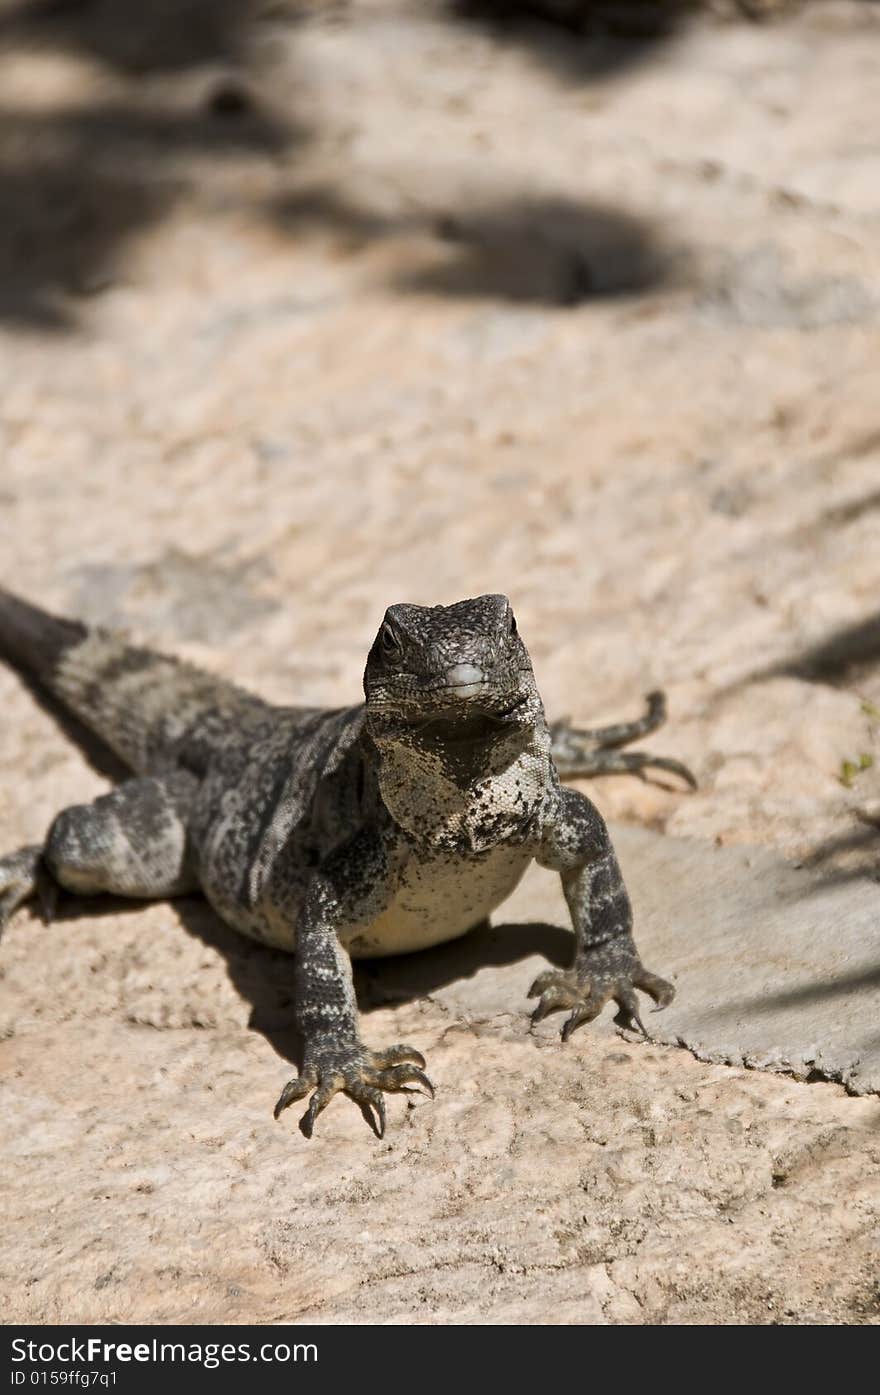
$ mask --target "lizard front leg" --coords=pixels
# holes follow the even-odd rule
[[[39,892],[41,884],[42,854],[42,845],[29,845],[0,859],[0,935],[19,907]]]
[[[312,1094],[299,1128],[310,1138],[317,1118],[336,1093],[343,1092],[356,1102],[380,1139],[386,1130],[383,1091],[405,1091],[419,1087],[433,1097],[433,1086],[424,1072],[424,1057],[412,1047],[399,1044],[378,1052],[366,1047],[360,1037],[350,960],[338,934],[372,919],[381,909],[379,888],[388,886],[387,863],[379,837],[363,832],[336,854],[313,876],[297,926],[295,959],[296,1021],[305,1045],[302,1072],[287,1083],[274,1109],[275,1119],[292,1103]]]
[[[545,825],[542,842],[536,856],[541,865],[559,871],[575,932],[575,959],[569,971],[548,971],[538,976],[528,994],[540,999],[531,1019],[537,1022],[556,1010],[571,1010],[561,1032],[565,1041],[577,1027],[596,1018],[608,1002],[614,1000],[629,1020],[645,1032],[640,1016],[636,988],[646,992],[661,1009],[673,1001],[674,987],[642,965],[633,939],[631,906],[603,818],[585,795],[575,790],[560,789],[555,816]]]

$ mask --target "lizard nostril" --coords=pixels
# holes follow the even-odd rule
[[[481,669],[469,663],[459,663],[449,668],[446,674],[446,686],[461,696],[467,696],[481,687],[484,681],[484,674]]]

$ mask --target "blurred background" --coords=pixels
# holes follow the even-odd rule
[[[772,843],[797,856],[874,856],[880,814],[880,546],[880,335],[880,7],[869,0],[725,0],[706,5],[668,0],[350,0],[155,0],[3,0],[0,4],[0,535],[4,582],[51,606],[134,630],[285,700],[343,703],[357,698],[365,652],[386,604],[446,602],[492,589],[512,596],[550,712],[590,722],[636,715],[648,688],[668,690],[671,721],[650,746],[688,761],[701,779],[696,796],[619,778],[594,789],[605,813],[700,837]],[[58,805],[57,785],[41,803],[5,779],[4,818],[38,832]],[[24,696],[13,698],[20,741],[34,743],[41,719]],[[8,738],[3,764],[20,770],[21,744]]]

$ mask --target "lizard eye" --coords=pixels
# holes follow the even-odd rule
[[[517,621],[512,611],[509,620],[509,632],[512,637],[518,633]]]
[[[380,633],[380,645],[383,652],[387,655],[395,654],[401,652],[401,645],[392,627],[386,622],[383,626]]]

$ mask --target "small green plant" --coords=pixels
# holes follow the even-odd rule
[[[851,788],[857,775],[872,767],[874,763],[874,757],[866,752],[859,755],[858,761],[844,760],[841,764],[841,769],[838,777],[842,785],[846,788]]]

